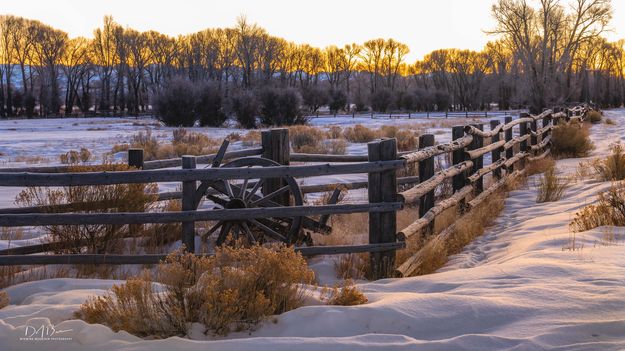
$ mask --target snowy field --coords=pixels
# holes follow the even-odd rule
[[[44,348],[48,351],[103,350],[320,350],[625,350],[625,248],[622,244],[625,228],[601,228],[576,234],[576,249],[569,249],[571,234],[568,225],[576,211],[596,200],[596,194],[609,188],[610,183],[585,180],[574,182],[559,202],[536,204],[535,176],[529,179],[527,188],[512,192],[501,215],[490,229],[435,274],[411,278],[383,280],[358,284],[369,299],[368,304],[352,307],[318,305],[312,298],[309,305],[277,316],[276,320],[263,323],[252,333],[231,334],[227,339],[209,339],[201,333],[192,333],[189,338],[170,338],[163,340],[143,340],[123,332],[116,333],[101,325],[90,325],[72,318],[72,314],[88,296],[102,293],[117,281],[102,280],[54,279],[22,284],[6,289],[11,298],[11,305],[0,311],[0,350],[30,350]],[[12,139],[0,138],[0,152],[11,154],[21,148],[36,153],[49,146],[51,155],[58,155],[63,147],[76,148],[78,143],[106,152],[105,141],[122,139],[133,132],[132,121],[125,125],[116,121],[114,131],[74,131],[69,121],[57,132],[58,121],[28,122],[28,126],[10,127],[12,121],[0,123],[0,136],[9,135]],[[596,147],[590,158],[608,155],[610,144],[625,138],[625,109],[605,112],[617,125],[594,125],[590,132]],[[27,328],[37,328],[42,325],[53,325],[59,337],[69,339],[38,342],[20,340]],[[321,125],[337,123],[415,123],[407,120],[377,120],[355,121],[314,119],[313,123]],[[574,174],[581,159],[558,160],[558,169],[565,174]],[[619,240],[608,243],[603,240],[606,233],[614,233]],[[220,129],[214,132],[227,134],[232,130]],[[8,128],[22,130],[13,136]]]

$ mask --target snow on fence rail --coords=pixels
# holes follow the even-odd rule
[[[408,238],[419,235],[431,238],[435,218],[445,210],[458,205],[460,214],[465,213],[502,187],[507,179],[523,172],[525,162],[542,158],[549,154],[552,127],[560,120],[568,122],[584,119],[589,107],[585,105],[569,109],[547,110],[536,116],[523,113],[515,120],[508,116],[503,124],[498,120],[490,120],[490,131],[484,131],[482,124],[452,127],[452,142],[435,145],[434,135],[428,134],[419,136],[419,150],[398,154],[395,138],[369,142],[367,156],[298,154],[290,152],[288,129],[274,129],[262,132],[262,147],[229,152],[227,139],[216,154],[144,162],[142,149],[130,149],[127,164],[138,169],[129,171],[69,173],[69,167],[35,167],[0,169],[0,186],[22,187],[39,186],[79,186],[163,182],[181,182],[183,191],[158,194],[158,201],[181,199],[182,210],[174,212],[75,213],[84,203],[60,205],[53,207],[0,208],[0,227],[109,224],[182,223],[181,238],[187,250],[195,253],[196,221],[217,221],[204,235],[220,232],[216,242],[221,245],[232,231],[252,242],[262,238],[301,245],[294,248],[304,255],[336,254],[370,252],[373,277],[383,277],[392,274],[407,276],[417,269],[423,255],[419,251],[398,267],[394,267],[396,250],[403,249]],[[158,263],[165,255],[114,255],[108,254],[34,255],[57,250],[68,242],[54,242],[0,250],[0,265],[81,264],[141,264]],[[320,246],[301,246],[304,230],[328,234],[332,231],[327,224],[330,214],[369,213],[369,243],[360,245]],[[368,181],[300,186],[294,178],[343,174],[368,174]],[[336,204],[341,190],[368,188],[368,203]],[[405,206],[419,206],[419,217],[412,223],[399,231],[396,226],[396,214]],[[304,205],[301,194],[334,191],[326,205]],[[453,192],[448,198],[435,202],[435,190],[444,182],[451,180]],[[451,153],[451,165],[435,172],[435,157]],[[417,163],[418,175],[398,177],[397,171]],[[210,200],[223,209],[197,209],[204,198]],[[432,239],[443,240],[451,233],[448,227]],[[485,190],[483,178],[492,173],[493,184]],[[107,208],[106,203],[90,203],[91,208]],[[290,165],[291,162],[313,162],[322,164]],[[196,169],[198,163],[208,163],[210,168]],[[491,162],[484,167],[484,157],[491,154]],[[409,189],[398,192],[399,184],[403,188],[412,185]],[[231,184],[230,180],[241,180],[241,184]],[[516,138],[512,131],[519,125]],[[163,169],[179,166],[183,169]]]

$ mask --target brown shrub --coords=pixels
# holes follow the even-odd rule
[[[604,159],[598,160],[592,163],[592,167],[599,176],[602,181],[616,181],[625,179],[625,150],[621,144],[617,143],[611,147],[611,155]]]
[[[611,125],[616,125],[616,122],[610,118],[607,118],[605,121],[606,124]]]
[[[594,147],[590,139],[588,129],[581,125],[573,123],[567,124],[560,124],[553,129],[552,138],[552,153],[557,157],[561,158],[574,157],[574,158],[587,156]]]
[[[527,176],[529,176],[545,172],[549,169],[555,167],[555,160],[550,157],[546,157],[541,159],[530,162],[526,164],[525,172]]]
[[[556,168],[553,166],[549,168],[539,177],[538,181],[537,190],[538,192],[536,201],[539,203],[548,202],[552,202],[561,199],[565,191],[569,187],[569,182],[567,179],[560,177],[556,174]]]
[[[174,154],[179,157],[185,155],[204,155],[213,153],[217,151],[220,144],[221,143],[199,132],[190,132],[183,128],[173,130],[173,138],[172,145]]]
[[[367,297],[354,285],[353,281],[349,280],[345,280],[341,286],[336,285],[329,293],[328,304],[333,305],[348,306],[352,306],[364,304],[368,302]]]
[[[398,151],[407,151],[416,150],[418,145],[418,137],[414,130],[406,129],[401,129],[396,126],[382,126],[379,131],[380,136],[390,138],[396,138]]]
[[[569,226],[573,232],[580,232],[593,229],[602,226],[625,226],[625,189],[622,184],[618,186],[614,186],[607,192],[599,194],[599,198],[596,204],[587,206],[575,214],[575,217]]]
[[[343,133],[344,137],[349,141],[355,143],[364,143],[369,142],[377,138],[377,133],[373,130],[359,124],[355,125],[356,126],[346,128]]]
[[[324,147],[325,145],[325,150],[327,154],[342,155],[344,155],[346,152],[347,145],[346,141],[341,139],[336,139],[338,140],[329,140],[325,142]]]
[[[247,248],[222,247],[216,250],[215,257],[197,257],[192,254],[180,255],[176,253],[169,255],[165,262],[158,266],[155,280],[162,284],[163,292],[155,293],[152,278],[148,273],[113,288],[109,294],[88,299],[75,315],[89,323],[99,323],[107,325],[116,331],[125,330],[135,335],[165,337],[187,334],[190,323],[204,323],[207,332],[224,335],[234,330],[251,329],[257,323],[268,316],[285,312],[302,305],[304,291],[301,285],[313,283],[314,275],[302,257],[291,248],[280,246],[270,247],[255,246]]]
[[[343,131],[341,127],[337,125],[333,125],[329,127],[327,132],[330,139],[339,139],[343,137]]]
[[[157,196],[157,187],[155,183],[149,184],[124,184],[89,186],[70,186],[50,188],[42,187],[29,187],[20,192],[15,200],[17,204],[27,206],[43,206],[46,213],[59,213],[64,211],[58,207],[65,204],[72,204],[72,212],[81,213],[141,212],[148,209],[155,203]],[[78,253],[84,251],[80,248],[86,245],[88,253],[120,252],[121,238],[137,235],[132,226],[124,225],[54,225],[44,227],[51,240],[64,242],[67,244],[59,252]],[[70,167],[69,172],[114,171],[121,171],[129,169],[127,165],[117,164],[94,166],[76,166]]]
[[[10,304],[10,300],[8,295],[9,294],[4,291],[0,291],[0,309],[1,309],[9,305]]]
[[[323,147],[324,133],[317,128],[307,126],[300,125],[296,126],[289,127],[289,137],[292,149],[296,152],[313,153],[325,153]]]
[[[597,124],[601,122],[602,118],[602,116],[601,112],[592,110],[594,111],[592,111],[588,112],[588,116],[587,117],[589,121],[593,124]]]

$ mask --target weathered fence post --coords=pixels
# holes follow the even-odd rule
[[[538,123],[536,119],[534,119],[533,122],[530,122],[531,134],[530,141],[531,141],[530,145],[533,146],[537,145],[538,143],[538,137],[536,133],[537,133],[538,127]]]
[[[460,190],[465,185],[466,181],[466,175],[464,171],[452,178],[452,184],[453,192]],[[452,164],[455,165],[462,163],[465,159],[464,149],[460,149],[452,152]],[[452,140],[457,140],[463,138],[465,134],[464,130],[464,126],[452,126]]]
[[[419,182],[423,182],[434,176],[435,170],[435,161],[433,156],[419,162],[418,166],[419,178]],[[434,189],[421,197],[419,204],[419,217],[424,216],[434,205],[435,200],[434,195],[435,197]],[[432,134],[424,134],[419,137],[419,149],[422,149],[426,147],[434,146],[435,140],[435,136]],[[426,236],[433,233],[434,225],[434,220],[425,232]]]
[[[395,170],[387,170],[389,171],[377,172],[368,174],[368,203],[393,202],[397,201],[397,179]],[[369,244],[396,242],[396,211],[389,212],[369,213]],[[372,278],[377,279],[387,277],[394,270],[395,258],[396,254],[394,250],[380,252],[370,253],[370,261]],[[397,159],[397,154],[396,139],[392,138],[368,143],[368,161],[380,161],[393,160]]]
[[[268,159],[272,160],[282,165],[289,165],[290,161],[290,147],[288,129],[284,128],[280,128],[278,129],[272,129],[262,132],[261,137],[262,146],[263,150],[262,157]],[[261,192],[266,195],[281,188],[287,184],[281,179],[266,179]],[[275,197],[273,201],[285,205],[289,205],[289,193],[287,192]]]
[[[469,146],[468,145],[468,150],[474,150],[483,147],[484,142],[483,140],[484,138],[478,135],[474,134],[473,136],[473,140]],[[473,165],[471,173],[475,173],[479,171],[479,170],[483,168],[483,156],[480,156],[473,160]],[[474,184],[475,193],[476,195],[480,194],[483,190],[483,177],[480,177]],[[483,124],[472,124],[472,126],[480,130],[483,130]]]
[[[127,161],[129,167],[134,168],[139,170],[143,169],[144,161],[144,150],[137,148],[132,148],[128,150],[128,157]],[[128,228],[130,233],[139,235],[138,234],[142,232],[143,228],[143,224],[131,224]],[[137,207],[136,210],[141,212],[145,211],[145,206],[143,205]]]
[[[182,184],[182,211],[188,211],[195,210],[195,196],[197,188],[196,181],[184,181]],[[182,242],[185,246],[186,251],[193,253],[195,252],[195,222],[182,222]],[[196,156],[182,156],[182,169],[196,169]]]
[[[504,139],[507,143],[513,139],[513,132],[512,128],[510,128],[505,131],[504,132]],[[514,147],[509,147],[505,152],[505,156],[507,160],[511,159],[514,155]],[[506,116],[504,119],[504,124],[508,124],[508,123],[512,122],[512,116]],[[511,173],[508,170],[506,174]]]
[[[144,153],[143,149],[133,148],[132,148],[128,150],[128,166],[131,167],[138,169],[143,169],[144,161]]]
[[[526,122],[519,124],[520,132],[520,137],[522,137],[526,136],[529,132],[527,124],[527,122]],[[527,139],[524,139],[519,145],[519,151],[520,153],[527,152],[528,148],[528,144]],[[524,169],[526,164],[525,159],[526,158],[524,158],[520,160],[520,169]],[[530,116],[528,113],[521,113],[519,118],[526,118]]]
[[[548,126],[552,123],[552,114],[548,114],[545,118],[542,119],[542,128],[544,128]],[[546,130],[548,131],[543,131],[542,135],[541,133],[540,141],[541,143],[549,136],[550,132],[550,130]],[[545,148],[547,148],[550,146],[546,145]]]
[[[500,153],[501,155],[500,149],[496,149],[492,151],[491,158],[492,158],[491,163],[496,163],[501,157]],[[490,130],[492,131],[500,125],[500,121],[498,120],[491,120],[490,123]],[[493,171],[493,175],[496,180],[499,180],[501,177],[501,168],[498,168]],[[500,141],[500,133],[496,133],[496,134],[492,136],[491,143],[495,143]]]

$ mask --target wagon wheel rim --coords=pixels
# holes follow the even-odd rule
[[[207,195],[208,199],[212,201],[218,206],[225,209],[251,208],[284,206],[274,201],[279,197],[287,195],[296,207],[303,205],[303,196],[295,178],[288,176],[269,178],[256,178],[237,180],[234,184],[226,180],[213,181],[208,185],[219,194],[217,195]],[[223,221],[219,221],[207,230],[204,236],[209,236],[217,233],[216,245],[223,245],[230,235],[233,239],[244,239],[253,244],[260,241],[279,241],[291,244],[299,240],[302,223],[302,216],[294,217],[276,217]],[[247,167],[272,167],[281,165],[275,161],[256,157],[248,157],[234,160],[224,164],[220,167],[240,168]],[[260,193],[267,180],[281,179],[281,186],[273,192],[266,194]]]

